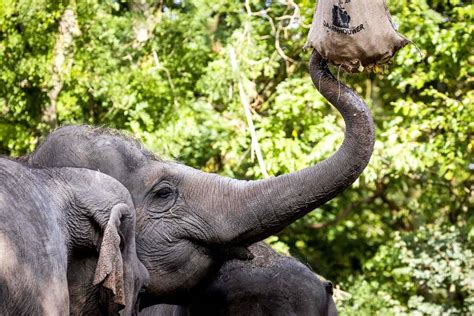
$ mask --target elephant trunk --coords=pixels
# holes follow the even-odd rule
[[[268,179],[255,181],[248,181],[229,180],[228,191],[224,193],[225,198],[220,198],[221,203],[226,203],[220,207],[226,214],[225,226],[218,231],[224,234],[219,238],[232,244],[246,244],[261,240],[277,232],[304,215],[340,194],[356,180],[367,165],[373,152],[374,140],[374,125],[369,111],[366,105],[357,94],[343,84],[336,80],[329,70],[326,61],[314,50],[310,62],[310,72],[313,83],[320,92],[343,116],[346,126],[345,138],[340,148],[329,158],[314,165],[296,172]]]

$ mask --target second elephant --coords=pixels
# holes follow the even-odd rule
[[[104,313],[115,313],[124,307],[126,316],[136,312],[136,301],[142,286],[148,282],[148,272],[137,258],[135,242],[135,213],[129,192],[116,180],[104,174],[90,170],[74,168],[55,168],[37,169],[12,160],[0,158],[0,315],[64,315],[75,312],[70,308],[70,298],[68,288],[69,277],[81,271],[70,271],[69,262],[77,255],[93,259],[92,276],[88,285],[89,289],[97,293],[93,299],[95,305],[102,306]]]
[[[220,315],[233,316],[281,316],[295,315],[330,316],[337,316],[337,311],[332,297],[333,289],[331,282],[322,280],[307,267],[293,258],[281,255],[262,242],[252,245],[249,249],[255,257],[250,261],[232,260],[225,262],[217,274],[195,291],[191,301],[187,306],[165,305],[159,305],[147,308],[140,312],[140,316],[176,316],[201,315],[216,316]]]

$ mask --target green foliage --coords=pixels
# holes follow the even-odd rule
[[[262,173],[252,152],[250,137],[238,90],[240,80],[250,101],[253,119],[268,173],[277,175],[300,169],[323,159],[336,150],[343,138],[343,123],[341,118],[314,89],[307,73],[308,52],[302,50],[312,17],[313,1],[267,1],[195,0],[183,1],[61,1],[1,0],[0,8],[0,154],[17,155],[28,153],[52,127],[44,121],[44,113],[51,103],[54,51],[64,10],[69,6],[76,13],[81,35],[74,38],[71,52],[64,57],[72,66],[62,74],[62,87],[57,100],[56,117],[59,124],[85,123],[110,126],[128,131],[145,142],[149,148],[163,155],[204,170],[247,179],[262,178]],[[472,174],[468,167],[473,162],[474,98],[473,85],[474,63],[472,46],[474,30],[474,6],[466,1],[389,1],[393,17],[403,34],[414,41],[422,55],[413,44],[401,50],[386,73],[339,76],[365,99],[372,111],[377,128],[377,142],[371,163],[356,184],[339,197],[297,222],[269,241],[280,251],[289,252],[311,265],[315,271],[340,284],[352,297],[339,303],[344,315],[473,313],[473,256],[474,230]],[[235,50],[240,73],[232,71],[229,51]]]
[[[350,315],[425,315],[466,315],[474,313],[474,248],[472,243],[468,243],[466,231],[463,227],[450,226],[436,227],[430,225],[415,232],[404,233],[396,232],[394,240],[388,244],[381,246],[375,256],[365,264],[363,277],[350,278],[349,291],[352,297],[343,305],[343,313]]]

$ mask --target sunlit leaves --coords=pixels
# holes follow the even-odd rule
[[[366,279],[379,281],[366,281],[362,278],[354,279],[355,284],[352,298],[346,302],[343,309],[346,314],[368,314],[379,313],[384,309],[384,315],[443,314],[471,314],[474,310],[473,302],[471,298],[474,293],[474,252],[466,243],[466,230],[461,227],[435,227],[431,225],[416,232],[400,234],[395,232],[395,238],[389,245],[380,247],[378,252],[365,266]],[[400,298],[407,299],[407,305],[400,304]]]

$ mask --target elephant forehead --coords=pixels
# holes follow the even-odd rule
[[[139,148],[136,144],[121,137],[104,135],[96,140],[96,144],[101,150],[101,155],[108,154],[112,157],[115,155],[121,156],[124,162],[129,165],[133,168],[146,161],[147,159],[141,148]]]
[[[146,187],[150,187],[154,185],[157,180],[163,175],[162,168],[156,167],[152,167],[154,168],[145,168],[142,170],[143,176],[144,184]]]
[[[176,163],[172,163],[159,161],[151,161],[143,166],[138,173],[140,178],[143,179],[144,185],[148,188],[152,186],[162,179],[172,180],[170,181],[178,180],[184,173],[186,168],[184,168],[180,165]]]

